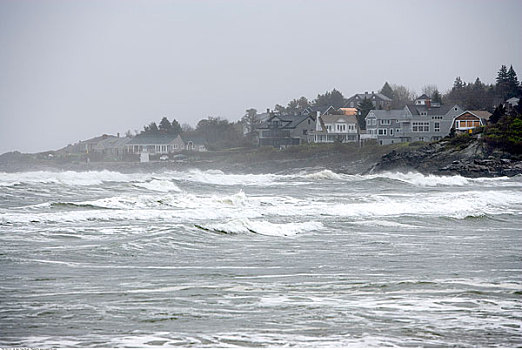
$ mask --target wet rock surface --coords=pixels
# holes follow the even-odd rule
[[[394,150],[383,156],[377,164],[369,170],[375,172],[397,170],[408,171],[415,170],[424,173],[443,175],[450,175],[457,174],[468,177],[484,177],[513,176],[522,174],[522,157],[519,155],[515,155],[496,149],[489,149],[478,139],[473,139],[465,144],[454,144],[449,140],[426,145],[415,149],[408,148],[403,150]]]

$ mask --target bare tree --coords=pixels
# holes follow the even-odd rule
[[[402,85],[394,85],[396,84],[392,85],[392,86],[394,94],[393,107],[394,108],[402,108],[407,104],[411,102],[415,97],[415,95],[414,91],[409,90],[408,88]]]
[[[437,86],[433,84],[431,84],[424,86],[422,89],[422,93],[427,95],[428,97],[433,98],[434,95],[437,90],[438,93],[438,89]]]

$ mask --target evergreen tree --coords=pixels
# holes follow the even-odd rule
[[[246,133],[247,138],[253,143],[256,141],[257,132],[257,128],[260,124],[260,123],[257,117],[257,110],[253,108],[249,108],[251,109],[247,109],[245,115],[242,117],[241,122]]]
[[[297,102],[299,110],[301,111],[311,106],[307,98],[303,96],[299,98]]]
[[[497,94],[504,100],[506,99],[509,93],[510,88],[509,85],[509,79],[506,65],[502,65],[497,75],[496,80],[496,84]]]
[[[394,98],[394,92],[390,85],[389,86],[388,82],[385,82],[385,83],[381,90],[380,89],[380,93],[389,98],[393,100]]]
[[[494,124],[495,124],[498,122],[501,117],[505,115],[505,109],[503,105],[501,104],[499,104],[499,106],[495,108],[494,112],[493,113],[490,117],[489,119],[489,123]]]
[[[519,84],[516,72],[514,70],[512,65],[511,64],[510,68],[506,74],[506,80],[507,94],[506,98],[514,97],[519,96],[520,91],[519,88]]]
[[[171,123],[170,133],[173,135],[178,135],[182,134],[183,130],[179,123],[176,119],[173,119]]]
[[[346,102],[342,93],[335,89],[334,89],[330,92],[325,92],[325,94],[319,94],[314,102],[314,106],[319,107],[325,107],[332,106],[336,109],[343,107]]]
[[[369,112],[375,108],[370,100],[366,98],[363,99],[363,100],[358,106],[359,113],[358,113],[357,117],[360,129],[361,129],[365,130],[366,128],[365,118]]]
[[[159,131],[161,131],[163,133],[169,133],[169,132],[171,128],[171,124],[166,117],[163,117],[161,121],[160,122],[159,127]]]
[[[454,89],[458,90],[463,88],[463,83],[459,75],[455,80],[453,87],[453,89]]]
[[[158,133],[159,131],[156,123],[154,122],[152,122],[148,125],[144,126],[144,131],[143,129],[142,134],[153,135],[159,134]]]

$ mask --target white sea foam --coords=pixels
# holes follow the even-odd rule
[[[142,188],[148,189],[153,191],[164,192],[181,192],[181,189],[175,184],[171,181],[162,179],[154,179],[150,181],[135,183],[135,186]]]
[[[459,175],[449,176],[424,175],[420,173],[414,172],[402,173],[398,172],[385,172],[380,174],[372,175],[367,175],[367,178],[371,179],[374,178],[385,178],[399,181],[411,184],[415,186],[423,187],[444,186],[465,186],[469,184],[469,180]]]
[[[307,179],[318,180],[340,180],[344,178],[339,174],[327,169],[321,171],[302,175],[301,176]]]
[[[86,186],[99,185],[105,182],[127,182],[132,180],[133,176],[111,171],[104,170],[102,171],[97,171],[77,172],[73,171],[57,172],[43,171],[12,173],[0,173],[0,185],[27,184],[42,184],[49,183],[73,186]]]
[[[226,174],[219,170],[209,170],[205,171],[197,170],[191,170],[185,173],[171,173],[171,175],[178,179],[182,178],[182,179],[193,182],[198,182],[207,184],[233,186],[233,185],[256,186],[265,186],[273,184],[275,180],[277,180],[278,176],[273,174]]]

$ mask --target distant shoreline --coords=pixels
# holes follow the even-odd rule
[[[55,159],[38,159],[37,154],[25,154],[13,152],[0,155],[0,172],[52,171],[99,171],[106,170],[127,173],[141,172],[184,171],[193,169],[206,170],[220,170],[227,173],[251,173],[255,174],[270,173],[288,174],[307,169],[327,169],[337,173],[354,174],[376,173],[386,171],[410,172],[414,171],[429,175],[459,175],[467,177],[486,177],[513,176],[522,174],[522,157],[497,150],[489,150],[476,138],[471,138],[464,144],[454,144],[452,140],[433,143],[398,144],[385,146],[371,144],[360,147],[354,144],[306,145],[296,146],[282,151],[270,148],[244,149],[215,152],[187,153],[185,160],[151,161],[146,163],[132,162],[66,162]]]

